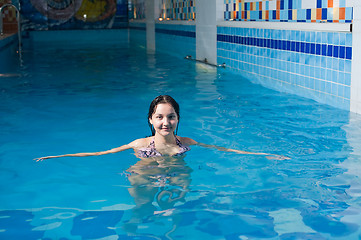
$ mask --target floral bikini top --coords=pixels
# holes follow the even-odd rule
[[[156,150],[155,145],[154,138],[153,138],[148,147],[139,149],[137,153],[139,157],[144,158],[155,157],[162,156],[162,154]],[[182,155],[186,152],[190,150],[190,147],[186,146],[184,146],[176,137],[176,143],[179,147],[179,152],[171,156],[178,156]]]

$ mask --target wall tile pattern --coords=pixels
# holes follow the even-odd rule
[[[352,33],[328,32],[318,32],[286,30],[258,29],[245,28],[217,27],[217,46],[218,64],[226,63],[227,67],[243,74],[251,79],[274,84],[279,84],[297,89],[304,90],[306,94],[315,95],[318,100],[332,99],[335,106],[347,109],[350,103],[351,70],[352,54]]]
[[[196,0],[161,0],[160,3],[160,17],[164,19],[175,20],[195,20],[196,16],[196,12],[195,7]]]
[[[132,0],[129,6],[129,18],[131,19],[135,19],[139,20],[144,19],[146,18],[145,9],[145,0]]]
[[[247,21],[261,21],[284,22],[328,22],[351,23],[353,18],[353,8],[346,5],[346,0],[224,0],[224,20]]]

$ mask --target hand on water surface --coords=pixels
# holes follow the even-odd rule
[[[49,156],[50,157],[43,157],[32,159],[37,162],[44,161],[46,159],[53,158]]]

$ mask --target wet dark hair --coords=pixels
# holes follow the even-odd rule
[[[153,114],[155,113],[157,105],[160,104],[170,104],[174,109],[176,113],[178,118],[178,122],[175,134],[177,135],[179,121],[180,117],[179,110],[179,105],[171,96],[167,95],[160,95],[153,100],[150,105],[148,115],[148,124],[151,130],[153,137],[155,134],[155,130],[151,123],[150,123],[149,119],[151,119]]]

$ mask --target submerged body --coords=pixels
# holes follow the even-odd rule
[[[155,157],[163,156],[163,154],[158,151],[155,146],[155,141],[153,137],[148,147],[139,149],[137,152],[138,157],[142,158]],[[190,147],[182,144],[180,140],[176,136],[176,143],[180,150],[171,156],[180,156],[184,154],[186,152],[190,150]]]

